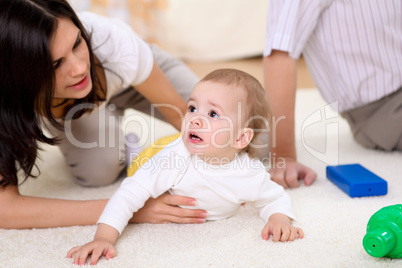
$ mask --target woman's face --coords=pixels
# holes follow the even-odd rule
[[[68,18],[58,18],[58,26],[50,42],[50,49],[51,55],[55,69],[55,93],[54,98],[62,100],[70,98],[71,99],[78,99],[86,97],[90,92],[92,88],[92,82],[90,72],[90,62],[87,44],[81,36],[81,33],[78,27]]]

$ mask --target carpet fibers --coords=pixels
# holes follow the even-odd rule
[[[117,255],[114,259],[107,261],[102,257],[96,267],[350,267],[402,267],[402,259],[374,258],[367,254],[362,246],[362,241],[368,220],[372,214],[382,207],[395,204],[402,203],[402,154],[398,152],[384,152],[365,149],[354,142],[348,126],[344,120],[328,108],[316,90],[300,90],[297,92],[296,121],[297,148],[299,160],[315,170],[319,176],[317,180],[310,188],[302,184],[300,188],[287,190],[292,199],[293,206],[298,219],[294,224],[304,229],[305,238],[293,242],[277,243],[262,240],[260,234],[264,224],[252,204],[245,204],[235,216],[225,220],[196,225],[164,224],[129,224],[116,244]],[[73,226],[75,227],[26,230],[0,230],[0,267],[73,267],[72,260],[66,258],[67,251],[72,247],[92,240],[96,226]],[[45,147],[46,151],[42,155],[42,159],[38,163],[42,172],[41,178],[29,180],[21,186],[21,193],[28,195],[69,199],[90,199],[110,197],[120,184],[121,180],[110,186],[98,188],[86,188],[76,185],[68,174],[61,154],[56,147]],[[325,165],[342,164],[359,163],[388,181],[388,194],[384,196],[351,198],[329,181],[325,175]],[[162,126],[157,134],[161,136],[171,133]]]

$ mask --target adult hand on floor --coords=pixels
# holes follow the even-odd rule
[[[292,158],[284,157],[285,162],[280,163],[280,167],[279,165],[274,166],[268,171],[271,175],[271,179],[285,188],[295,188],[300,186],[300,180],[304,181],[305,185],[309,186],[314,183],[318,175],[313,170],[308,167],[303,165]]]

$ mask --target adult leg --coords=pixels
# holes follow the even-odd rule
[[[124,170],[126,165],[125,158],[125,138],[120,126],[124,111],[116,108],[114,105],[103,105],[100,109],[96,109],[93,113],[83,115],[80,119],[69,120],[65,121],[66,132],[52,130],[51,132],[60,139],[59,147],[63,154],[70,171],[76,182],[84,186],[101,186],[110,184],[114,182]]]
[[[351,128],[356,141],[367,148],[380,149],[387,151],[396,150],[402,150],[402,87],[400,89],[376,102],[342,113],[342,117],[346,118]]]

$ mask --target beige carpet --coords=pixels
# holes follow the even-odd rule
[[[288,190],[293,202],[295,212],[299,220],[296,224],[305,230],[305,238],[294,242],[284,243],[275,243],[261,240],[260,233],[264,224],[251,204],[247,204],[236,216],[225,220],[197,225],[166,224],[162,225],[145,224],[129,225],[123,233],[116,246],[118,254],[114,259],[107,261],[102,257],[97,267],[402,267],[402,259],[373,258],[364,251],[362,242],[367,222],[371,215],[383,206],[402,203],[402,153],[387,153],[364,149],[353,141],[348,126],[342,118],[325,109],[325,103],[316,90],[298,90],[297,95],[297,141],[299,159],[317,171],[318,179],[314,186]],[[26,230],[0,230],[0,267],[71,267],[73,262],[65,257],[68,250],[73,246],[82,244],[92,239],[95,231],[95,226]],[[83,188],[73,183],[68,176],[61,156],[57,148],[49,148],[40,163],[43,174],[39,179],[29,181],[22,186],[22,193],[31,195],[72,199],[89,199],[110,197],[121,181],[107,187],[99,188]],[[387,195],[378,197],[350,198],[325,178],[325,168],[327,164],[356,163],[360,163],[388,181],[389,191]],[[158,125],[157,136],[171,133],[172,129],[161,131],[163,125]]]

